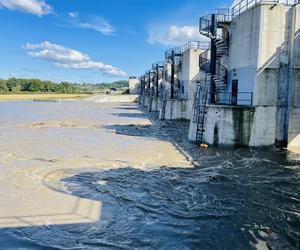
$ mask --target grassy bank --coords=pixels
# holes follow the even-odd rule
[[[93,95],[85,94],[59,94],[51,93],[49,94],[1,94],[0,97],[0,101],[13,100],[43,100],[62,99],[78,99],[88,97]]]

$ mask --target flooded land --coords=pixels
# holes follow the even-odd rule
[[[79,101],[48,102],[12,101],[0,103],[0,249],[187,249],[300,249],[300,155],[269,149],[247,149],[209,148],[205,150],[187,142],[188,121],[158,121],[155,116],[139,109],[136,104],[108,104]]]

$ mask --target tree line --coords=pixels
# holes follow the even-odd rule
[[[120,89],[124,89],[128,88],[128,81],[118,81],[110,83],[97,83],[99,84],[84,83],[80,84],[76,83],[65,82],[57,83],[47,80],[45,81],[37,79],[30,79],[12,78],[7,79],[0,79],[0,94],[15,93],[24,93],[28,92],[33,93],[49,93],[72,94],[78,94],[82,93],[84,94],[89,93],[102,92],[108,89],[113,88]]]

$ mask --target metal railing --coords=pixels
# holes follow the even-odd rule
[[[186,43],[181,47],[181,53],[183,53],[188,50],[191,49],[200,49],[205,50],[209,48],[210,42],[196,41],[190,41]]]
[[[230,9],[216,9],[214,13],[206,15],[207,16],[202,16],[199,21],[199,29],[200,33],[210,33],[212,25],[212,15],[214,15],[216,23],[227,23],[231,21],[232,20],[232,16],[230,13]]]
[[[153,63],[152,66],[152,70],[156,70],[157,65],[159,68],[163,68],[165,63],[164,61],[158,61],[160,62]]]
[[[239,15],[243,12],[255,5],[259,3],[275,4],[279,4],[279,3],[290,6],[295,5],[300,3],[300,1],[298,0],[242,0],[232,7],[231,13],[232,17],[238,16]]]
[[[240,106],[253,106],[253,92],[239,92],[235,95],[234,96],[232,92],[219,92],[218,95],[218,99],[217,97],[216,103],[219,105]]]
[[[199,55],[199,66],[200,70],[208,73],[210,72],[210,50],[207,50],[203,52]]]
[[[177,57],[181,55],[182,53],[182,47],[180,46],[176,46],[178,47],[171,48],[165,51],[165,58],[166,60],[171,59],[172,56]]]
[[[181,46],[176,46],[178,47],[171,48],[165,51],[165,59],[170,59],[173,54],[176,57],[180,56],[186,51],[190,49],[201,49],[205,50],[209,48],[210,44],[210,42],[196,41],[190,41]]]
[[[248,9],[260,3],[271,4],[281,4],[289,6],[292,6],[300,3],[300,0],[242,0],[229,9],[216,9],[214,13],[216,20],[216,22],[221,23],[228,22],[232,21],[233,18],[239,15]],[[207,15],[200,18],[200,24],[199,22],[200,31],[209,33],[210,31],[211,25],[211,21],[212,13]]]

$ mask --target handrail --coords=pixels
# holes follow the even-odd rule
[[[217,104],[232,106],[249,106],[249,107],[253,106],[253,92],[237,92],[235,98],[233,98],[232,93],[233,92],[226,92],[223,91],[218,93],[222,96],[217,100]]]
[[[209,14],[205,16],[200,17],[199,22],[199,32],[204,35],[211,38],[212,19],[212,15],[214,15],[215,16],[216,24],[215,24],[217,28],[218,23],[226,23],[231,22],[232,18],[232,15],[228,14],[230,13],[230,10],[228,9],[216,9],[217,13],[215,14]],[[223,12],[224,12],[224,14],[220,14]]]
[[[209,50],[207,50],[205,51],[199,55],[199,66],[200,70],[205,72],[207,73],[211,72],[211,61],[209,57]],[[226,67],[220,63],[218,62],[216,62],[216,71],[213,77],[217,80],[222,79],[226,83],[228,75],[228,71]]]
[[[228,75],[228,71],[226,67],[219,63],[216,63],[216,76],[219,77],[226,79]]]
[[[181,56],[183,53],[190,49],[208,49],[210,44],[210,42],[198,41],[190,41],[181,46],[177,46],[173,48],[171,48],[165,51],[165,59],[170,59],[172,55],[172,50],[173,52],[175,57]]]
[[[232,21],[233,18],[239,15],[245,11],[259,3],[272,4],[281,4],[289,6],[292,6],[300,3],[300,0],[241,0],[229,9],[216,9],[213,14],[209,14],[200,18],[200,31],[208,32],[210,31],[211,21],[211,17],[214,13],[216,19],[216,22],[228,22]]]
[[[209,42],[197,41],[190,41],[186,43],[181,47],[181,52],[183,53],[188,50],[191,49],[208,49],[210,44]]]
[[[203,52],[199,55],[199,66],[200,70],[206,72],[206,73],[210,72],[210,63],[209,54],[208,54],[210,50],[207,50]]]
[[[156,69],[157,64],[159,68],[163,68],[165,63],[164,61],[158,61],[160,62],[153,63],[152,66],[152,70],[156,70]]]
[[[234,17],[239,15],[243,12],[254,6],[259,3],[274,4],[283,4],[289,6],[295,5],[300,3],[300,1],[298,0],[242,0],[236,4],[232,7],[231,14]]]
[[[175,56],[180,56],[182,53],[181,47],[180,46],[176,46],[178,47],[171,48],[165,51],[165,59],[167,60],[171,58],[172,54]]]

